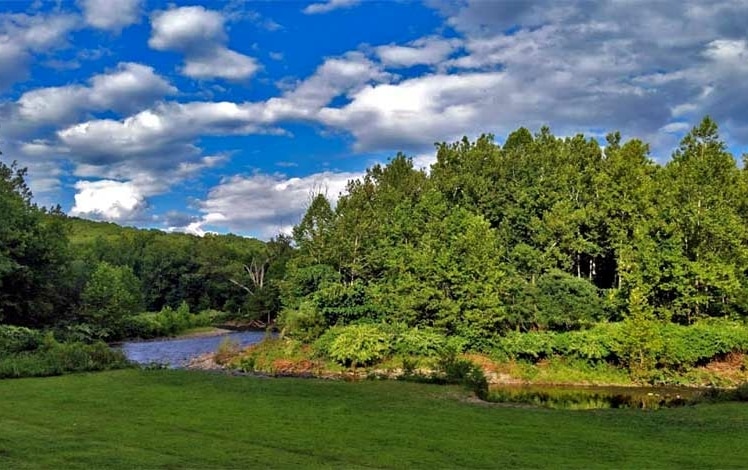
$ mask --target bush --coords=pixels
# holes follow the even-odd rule
[[[748,382],[746,382],[737,387],[735,391],[735,397],[737,401],[748,402]]]
[[[442,334],[431,328],[404,328],[394,327],[392,331],[394,336],[392,347],[394,353],[399,355],[406,356],[435,357],[443,354],[447,346],[447,338]]]
[[[446,352],[441,357],[438,363],[439,370],[444,376],[446,383],[463,385],[472,391],[481,399],[485,399],[488,394],[488,381],[481,367],[468,359],[460,358],[454,349],[448,348]]]
[[[315,345],[318,351],[346,366],[366,366],[383,359],[390,354],[393,335],[380,325],[372,324],[358,324],[332,328],[327,331],[318,341]]]
[[[91,344],[100,341],[104,341],[109,338],[116,336],[109,328],[105,328],[89,323],[74,323],[76,324],[62,325],[58,326],[55,330],[55,338],[61,342],[77,342]]]
[[[43,335],[37,330],[33,330],[28,328],[6,325],[0,325],[0,356],[22,352],[35,350],[42,344]]]
[[[297,375],[306,374],[313,375],[315,371],[320,370],[320,362],[313,359],[311,350],[308,345],[304,345],[296,340],[268,336],[261,341],[248,347],[232,358],[227,358],[225,362],[226,366],[246,372],[255,372],[279,375]]]
[[[50,337],[45,339],[43,345],[35,351],[28,351],[0,358],[0,378],[38,377],[59,375],[67,373],[116,369],[130,366],[123,353],[112,349],[106,344],[101,342],[93,344],[73,343],[59,343]]]
[[[196,314],[191,314],[187,304],[184,301],[176,311],[167,306],[158,313],[143,313],[127,317],[123,321],[120,336],[127,338],[137,338],[146,339],[158,337],[175,335],[191,328],[210,326],[223,320],[225,315],[221,312],[213,310],[206,310]]]
[[[314,304],[310,301],[305,301],[300,304],[299,309],[287,309],[281,312],[277,320],[277,322],[281,330],[281,335],[287,337],[294,338],[306,343],[310,343],[319,338],[325,330],[326,326],[324,318]]]
[[[748,327],[742,323],[723,320],[706,320],[687,326],[666,323],[653,319],[637,318],[615,323],[601,323],[590,329],[560,333],[546,331],[522,333],[512,332],[498,339],[493,354],[497,359],[512,359],[536,361],[554,356],[559,356],[591,363],[604,362],[626,366],[638,378],[649,379],[656,370],[687,370],[732,352],[748,352]]]

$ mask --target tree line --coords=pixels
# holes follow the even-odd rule
[[[436,145],[436,162],[428,170],[415,168],[411,159],[399,154],[384,165],[371,166],[362,178],[350,182],[334,208],[322,194],[315,198],[292,235],[297,250],[288,263],[280,291],[284,309],[280,320],[288,333],[312,337],[334,325],[373,321],[399,322],[412,327],[435,327],[447,334],[465,338],[472,349],[488,349],[509,332],[568,331],[588,328],[599,322],[615,322],[630,318],[687,325],[708,317],[746,318],[748,303],[748,171],[740,166],[719,135],[716,123],[707,117],[686,135],[667,163],[660,165],[651,158],[648,145],[635,138],[624,142],[619,133],[609,133],[604,144],[586,136],[555,137],[546,126],[534,135],[523,127],[508,135],[502,146],[491,135]]]
[[[535,134],[523,128],[509,134],[501,145],[491,135],[436,145],[436,161],[429,170],[415,168],[411,159],[400,153],[386,164],[370,167],[362,178],[350,181],[334,206],[322,193],[315,196],[291,236],[279,236],[267,242],[233,235],[196,236],[137,229],[67,217],[59,208],[45,209],[34,204],[21,167],[0,163],[0,317],[2,323],[41,328],[64,324],[111,324],[124,316],[186,305],[190,311],[220,310],[242,319],[278,319],[286,333],[312,339],[332,326],[368,322],[385,322],[433,329],[465,339],[471,349],[488,349],[509,332],[572,331],[631,318],[686,325],[707,317],[746,318],[748,306],[748,173],[728,150],[713,120],[706,118],[685,136],[669,161],[660,165],[651,158],[647,144],[635,138],[624,142],[619,133],[609,133],[604,144],[586,136],[556,137],[545,127]]]
[[[274,318],[280,308],[277,280],[284,277],[285,265],[293,250],[289,238],[280,236],[267,242],[233,235],[210,235],[198,237],[185,234],[121,227],[112,223],[96,222],[66,216],[59,207],[50,209],[37,206],[25,181],[26,170],[13,163],[8,165],[0,162],[0,303],[0,323],[39,329],[81,324],[110,329],[120,324],[123,318],[147,311],[177,310],[181,307],[193,312],[216,310],[227,312],[232,319],[246,320]]]

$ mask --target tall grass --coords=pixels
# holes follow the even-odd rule
[[[68,373],[119,369],[129,367],[130,365],[123,353],[112,349],[106,344],[101,342],[92,344],[76,343],[59,343],[47,336],[42,346],[33,351],[26,351],[0,357],[0,378],[42,377],[60,375]]]

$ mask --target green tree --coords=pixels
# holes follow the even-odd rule
[[[25,181],[26,169],[18,167],[15,162],[8,166],[0,161],[0,321],[18,325],[39,327],[55,323],[67,310],[64,301],[75,300],[65,298],[69,292],[67,279],[68,257],[68,245],[61,222],[62,214],[59,208],[48,211],[37,207],[32,201],[32,195]]]
[[[131,268],[124,266],[115,266],[102,261],[93,272],[82,294],[83,310],[84,318],[102,328],[117,329],[123,317],[138,313],[142,308],[141,285]]]

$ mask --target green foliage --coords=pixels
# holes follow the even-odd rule
[[[41,209],[31,202],[32,195],[25,181],[26,169],[18,167],[15,162],[9,166],[0,161],[0,321],[11,324],[38,327],[52,324],[57,317],[69,314],[70,301],[66,297],[69,284],[67,276],[68,261],[68,244],[60,224],[60,210],[56,209],[50,211]]]
[[[101,262],[91,276],[82,294],[84,318],[100,327],[117,329],[124,318],[135,313],[142,308],[142,302],[139,281],[130,268],[125,266],[115,266],[105,262]]]
[[[588,281],[559,271],[552,271],[539,277],[537,284],[537,307],[539,311],[536,324],[541,328],[555,330],[569,330],[587,327],[602,319],[604,314],[601,300],[594,285]]]
[[[731,352],[748,352],[748,328],[745,324],[723,320],[702,321],[690,326],[675,325],[645,317],[635,317],[619,323],[599,324],[592,329],[560,333],[546,332],[511,333],[497,340],[494,355],[500,359],[537,360],[558,356],[590,363],[602,362],[625,365],[636,379],[647,381],[656,379],[658,369],[678,370],[683,371],[721,357]]]
[[[59,343],[48,337],[40,347],[35,350],[0,357],[0,378],[38,377],[59,375],[69,373],[117,369],[131,366],[121,352],[111,349],[107,344],[100,342],[92,344],[76,343]]]
[[[331,328],[321,337],[316,344],[317,349],[333,359],[346,366],[366,366],[381,360],[391,353],[392,335],[379,325],[373,324],[357,324]]]
[[[378,306],[373,303],[364,284],[359,281],[355,281],[351,284],[329,283],[324,284],[314,293],[312,298],[318,310],[324,319],[327,325],[344,324],[362,320],[376,321],[383,315]]]
[[[437,364],[439,373],[443,374],[443,378],[446,383],[463,385],[475,393],[480,399],[486,399],[489,390],[488,381],[481,367],[470,360],[459,357],[457,350],[450,348],[446,348],[439,359]]]
[[[395,328],[392,346],[393,352],[397,355],[405,356],[428,357],[437,357],[443,354],[449,346],[447,337],[436,330],[429,328],[401,328]]]
[[[277,325],[281,330],[281,335],[285,337],[294,338],[298,339],[304,342],[312,342],[322,334],[327,326],[324,318],[312,301],[304,301],[295,309],[287,309],[282,311],[277,321]]]
[[[42,343],[43,336],[40,331],[22,327],[18,327],[6,325],[0,325],[0,356],[22,352],[36,350]]]
[[[159,312],[151,313],[143,313],[126,317],[123,321],[121,327],[121,336],[125,338],[137,338],[146,339],[167,336],[173,336],[192,328],[212,326],[226,318],[224,313],[212,310],[208,310],[198,313],[191,313],[188,305],[184,301],[176,311],[167,306]]]

